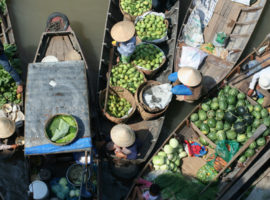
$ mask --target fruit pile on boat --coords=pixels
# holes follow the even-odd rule
[[[251,137],[259,126],[259,125],[264,124],[268,127],[270,126],[270,117],[267,109],[263,108],[260,104],[257,104],[251,100],[248,100],[245,94],[239,91],[235,88],[229,86],[225,86],[224,89],[219,90],[218,96],[211,99],[207,99],[204,103],[201,104],[201,109],[199,109],[197,113],[193,113],[189,119],[200,129],[200,131],[204,134],[212,141],[216,143],[221,140],[232,140],[236,141],[242,145]],[[268,128],[262,136],[252,143],[251,143],[249,147],[239,159],[239,162],[244,162],[250,157],[254,155],[256,149],[266,144],[266,139],[265,137],[269,135],[270,131]],[[200,138],[200,142],[204,145],[209,145],[203,138]]]
[[[120,6],[122,10],[126,13],[130,14],[132,16],[137,16],[141,15],[145,12],[151,9],[152,5],[152,1],[148,0],[135,0],[137,1],[129,0],[121,0],[120,2]]]
[[[126,99],[118,97],[117,95],[109,95],[108,100],[108,104],[107,102],[109,112],[108,113],[112,116],[120,118],[128,114],[129,110],[133,107],[131,105]]]

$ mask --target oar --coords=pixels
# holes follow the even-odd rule
[[[110,50],[109,59],[108,71],[109,75],[108,76],[106,88],[105,99],[104,112],[106,112],[107,104],[108,94],[109,90],[110,80],[112,65],[114,52],[114,48],[113,46]]]
[[[233,157],[227,164],[216,176],[200,193],[202,193],[207,190],[208,187],[218,178],[240,155],[248,148],[250,144],[260,136],[267,128],[264,124],[261,124],[256,130],[255,132],[250,138],[241,148]]]
[[[243,73],[241,73],[237,76],[228,81],[228,83],[229,83],[235,80],[241,76],[244,75],[249,71],[253,69],[262,64],[268,60],[270,60],[270,57],[269,57],[265,59],[251,67],[243,71],[241,72]]]

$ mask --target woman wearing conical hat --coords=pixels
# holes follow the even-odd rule
[[[202,75],[200,71],[191,67],[181,67],[178,71],[173,73],[169,75],[168,79],[173,83],[172,93],[176,95],[176,100],[181,101],[185,101],[191,103],[200,98],[202,90]]]
[[[9,137],[13,135],[15,131],[16,125],[15,127],[15,123],[11,120],[5,117],[0,117],[0,139],[4,139]]]
[[[134,51],[136,46],[135,27],[132,21],[122,21],[117,23],[112,27],[111,32],[111,37],[112,37],[114,41],[111,43],[115,46],[117,46],[117,49],[118,51],[121,55],[121,62],[126,63],[128,63],[130,60],[131,55]]]

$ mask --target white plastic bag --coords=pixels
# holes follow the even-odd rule
[[[172,86],[170,84],[166,83],[167,84],[157,85],[152,87],[144,91],[143,96],[143,100],[151,109],[160,108],[158,109],[163,109],[170,103],[172,98],[172,94],[171,90]]]
[[[251,0],[231,0],[234,2],[240,3],[245,5],[250,6]]]
[[[182,52],[180,60],[179,67],[192,67],[196,69],[198,69],[200,65],[204,59],[208,54],[201,50],[197,48],[187,46],[183,46],[182,48]]]
[[[164,13],[160,13],[149,11],[140,16],[136,17],[135,22],[135,26],[137,22],[142,19],[146,17],[144,16],[150,15],[148,14],[152,14],[158,16],[162,16],[165,20],[165,15]],[[167,29],[166,31],[166,35],[163,37],[159,39],[149,41],[145,41],[143,42],[156,43],[160,43],[166,41],[168,38],[167,33]]]

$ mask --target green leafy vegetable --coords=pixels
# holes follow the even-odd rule
[[[60,119],[59,122],[58,126],[55,130],[52,138],[50,139],[53,141],[55,141],[63,137],[68,133],[70,125],[69,127],[69,123],[68,125],[64,120]]]

